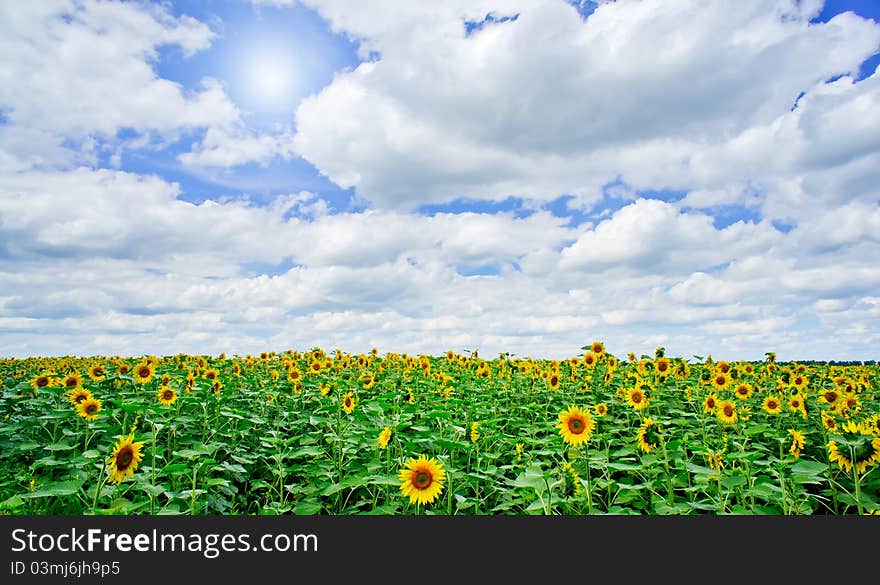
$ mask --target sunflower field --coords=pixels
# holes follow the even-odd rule
[[[0,513],[50,515],[117,514],[263,515],[268,514],[508,514],[736,514],[835,515],[880,513],[880,406],[877,399],[879,366],[779,363],[772,352],[761,362],[669,358],[661,347],[652,355],[615,357],[596,341],[568,360],[501,357],[486,360],[473,351],[436,356],[312,350],[242,356],[56,357],[0,360]]]

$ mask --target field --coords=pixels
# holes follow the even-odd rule
[[[597,341],[566,361],[502,356],[490,359],[472,353],[425,356],[373,352],[361,356],[315,349],[253,356],[80,357],[0,359],[0,513],[50,515],[111,514],[653,514],[866,514],[880,511],[880,406],[877,399],[879,366],[777,363],[772,353],[762,362],[729,362],[665,357],[661,347],[651,356],[614,357]]]

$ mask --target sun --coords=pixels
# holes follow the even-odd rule
[[[300,81],[295,56],[289,46],[255,46],[240,61],[241,77],[250,107],[259,110],[275,110],[281,108],[291,108],[295,105],[294,95]]]

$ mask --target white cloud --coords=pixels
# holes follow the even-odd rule
[[[595,202],[599,187],[619,176],[635,187],[719,188],[709,182],[694,184],[689,161],[700,153],[768,125],[788,111],[801,92],[822,93],[824,79],[854,72],[880,45],[880,25],[845,12],[826,23],[809,24],[819,4],[772,0],[749,3],[622,1],[602,4],[585,22],[568,3],[556,0],[522,2],[498,0],[493,2],[395,3],[383,3],[309,2],[337,28],[358,38],[380,57],[338,77],[318,95],[304,101],[297,112],[296,150],[341,186],[352,187],[378,205],[412,207],[427,201],[446,201],[463,196],[499,199],[515,194],[550,199],[569,192]],[[514,21],[491,23],[466,37],[464,21],[480,21],[488,13],[520,16]],[[862,104],[839,114],[845,118],[874,104]],[[877,133],[865,131],[864,149]],[[730,175],[744,169],[733,160]],[[858,149],[849,147],[844,156],[854,156]]]
[[[240,352],[312,347],[440,353],[448,348],[565,357],[597,338],[619,355],[665,346],[670,355],[760,358],[766,350],[785,358],[874,358],[879,347],[878,310],[880,231],[880,74],[857,82],[851,75],[880,42],[880,25],[850,14],[812,25],[821,1],[761,0],[750,3],[646,0],[605,2],[585,21],[563,0],[479,0],[475,2],[308,1],[336,30],[359,40],[365,62],[301,104],[293,130],[263,136],[247,127],[220,80],[207,78],[193,91],[158,76],[154,66],[158,48],[171,44],[187,55],[210,46],[211,29],[162,5],[85,1],[32,3],[0,10],[0,103],[5,121],[0,132],[0,355]],[[126,128],[138,134],[117,149],[163,148],[190,130],[205,134],[177,159],[194,173],[303,155],[342,187],[353,187],[374,206],[359,212],[334,211],[320,193],[288,193],[263,206],[235,196],[196,204],[177,199],[181,188],[165,177],[97,167],[96,141]],[[502,200],[514,193],[529,201],[517,212],[411,214],[418,204],[470,197]],[[608,183],[621,208],[594,209],[575,226],[541,208],[543,201],[571,193],[574,208],[592,208]],[[742,207],[757,219],[716,227],[721,208]],[[685,191],[679,202],[649,199],[644,190]],[[490,11],[497,18],[467,36],[464,21],[480,22]],[[776,228],[771,220],[791,222],[790,231]]]

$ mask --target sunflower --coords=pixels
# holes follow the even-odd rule
[[[369,389],[373,387],[375,383],[375,376],[372,374],[365,374],[361,376],[360,380],[364,389]]]
[[[798,460],[799,456],[805,445],[805,438],[803,434],[799,431],[792,429],[787,430],[792,437],[792,443],[790,449],[791,454]]]
[[[864,422],[857,424],[850,421],[841,424],[837,432],[840,438],[845,440],[852,446],[841,448],[836,440],[829,440],[827,445],[829,452],[829,461],[836,461],[841,469],[851,473],[853,466],[859,474],[864,473],[867,468],[880,462],[880,437],[875,437],[870,426]]]
[[[637,371],[640,376],[644,377],[648,377],[654,370],[654,361],[647,359],[639,360],[637,364]]]
[[[167,386],[163,386],[158,389],[157,395],[157,399],[161,405],[166,406],[173,404],[177,399],[177,395],[176,391],[172,388]]]
[[[331,393],[332,389],[330,385],[328,384],[321,384],[319,388],[320,394],[324,397],[328,396]]]
[[[220,393],[223,387],[222,381],[218,380],[214,380],[212,384],[211,390],[212,392],[215,396],[219,396]]]
[[[356,405],[357,401],[352,392],[348,391],[344,396],[342,402],[342,407],[344,411],[348,414],[352,413]]]
[[[42,374],[34,377],[29,382],[33,389],[36,390],[48,387],[52,385],[52,378],[46,374]]]
[[[562,465],[562,469],[564,473],[564,482],[563,491],[567,497],[578,497],[582,492],[582,487],[580,477],[576,470],[573,467],[570,462],[565,461]]]
[[[729,362],[723,361],[718,361],[715,365],[715,370],[720,373],[727,374],[730,372],[731,366]]]
[[[753,392],[753,388],[750,384],[746,383],[740,383],[734,388],[734,393],[735,397],[741,400],[746,400],[751,396]]]
[[[380,433],[377,440],[377,444],[379,448],[384,449],[386,448],[391,438],[392,432],[390,428],[386,425]]]
[[[151,380],[154,373],[154,367],[148,362],[142,362],[135,367],[132,373],[135,381],[142,384],[148,383]]]
[[[323,368],[323,363],[316,359],[310,363],[309,368],[310,373],[315,374],[320,374]]]
[[[709,394],[706,398],[703,403],[704,407],[704,413],[714,413],[718,403],[717,397],[713,394]]]
[[[598,404],[594,408],[594,413],[599,417],[607,415],[608,409],[607,404],[603,402]]]
[[[571,406],[568,410],[564,410],[559,414],[557,427],[564,441],[569,444],[575,446],[588,442],[594,429],[595,424],[588,410],[582,410],[576,406]]]
[[[791,379],[790,385],[795,388],[799,391],[804,391],[808,385],[808,381],[806,376],[802,374],[795,374]]]
[[[207,369],[203,374],[203,378],[207,380],[213,381],[219,378],[219,371],[215,369]],[[273,372],[277,377],[277,372]]]
[[[725,390],[729,385],[731,380],[730,376],[726,373],[719,370],[714,374],[713,374],[711,379],[711,383],[714,388],[719,391]]]
[[[590,347],[590,351],[598,358],[602,356],[605,352],[605,347],[603,342],[598,341],[594,341]]]
[[[443,488],[446,473],[441,463],[432,458],[429,459],[423,455],[419,459],[411,458],[406,463],[404,468],[400,470],[398,478],[401,483],[400,487],[403,497],[409,497],[412,504],[429,504],[436,500]]]
[[[826,389],[819,394],[819,401],[828,404],[833,411],[838,404],[842,396],[841,393],[834,389]]]
[[[88,421],[93,421],[97,419],[102,406],[100,401],[92,397],[90,397],[76,404],[77,413],[83,418]]]
[[[124,375],[129,373],[130,371],[130,367],[128,364],[122,363],[118,365],[118,373]]]
[[[724,466],[723,459],[723,452],[721,451],[712,452],[707,450],[706,455],[708,464],[711,469],[716,472],[721,472]]]
[[[584,364],[587,368],[592,368],[597,364],[597,359],[595,355],[591,352],[587,352],[584,356],[583,360]]]
[[[478,429],[479,423],[474,421],[471,425],[470,434],[470,439],[473,443],[477,442],[480,436]]]
[[[822,415],[822,422],[823,426],[826,430],[833,431],[837,430],[837,423],[836,419],[832,416],[828,414],[823,412]]]
[[[780,398],[776,396],[767,396],[763,402],[763,409],[769,414],[775,415],[779,414],[782,410],[782,403]]]
[[[68,375],[63,378],[62,387],[69,389],[78,388],[82,386],[83,379],[78,373],[74,373]]]
[[[77,405],[86,400],[92,398],[92,394],[88,389],[82,388],[75,388],[68,391],[68,399],[73,405]]]
[[[803,394],[797,393],[789,398],[788,405],[790,410],[794,412],[800,412],[805,420],[807,416],[805,405],[805,400]]]
[[[91,380],[98,382],[104,380],[106,376],[106,371],[102,365],[94,365],[88,369],[88,374]]]
[[[671,364],[669,359],[664,357],[659,359],[655,363],[655,372],[660,375],[665,376],[670,373],[670,368]]]
[[[736,422],[738,417],[734,403],[730,401],[719,401],[716,413],[717,416],[720,421],[726,424],[731,424]]]
[[[547,379],[547,383],[550,390],[555,391],[559,389],[560,383],[560,376],[558,372],[553,372],[548,375]]]
[[[642,410],[648,406],[648,398],[638,385],[627,390],[626,400],[627,404],[636,410]]]
[[[108,481],[115,483],[120,483],[130,476],[132,476],[143,456],[141,450],[144,444],[143,441],[135,442],[133,433],[126,437],[120,436],[111,456],[107,462],[107,468],[109,475]]]
[[[750,376],[753,375],[755,370],[753,365],[749,363],[748,363],[743,366],[743,373]]]
[[[637,434],[637,441],[640,448],[644,453],[649,453],[659,445],[660,436],[658,424],[648,417],[642,423]]]
[[[295,383],[301,380],[302,374],[299,369],[295,368],[289,370],[287,378],[289,382]]]

